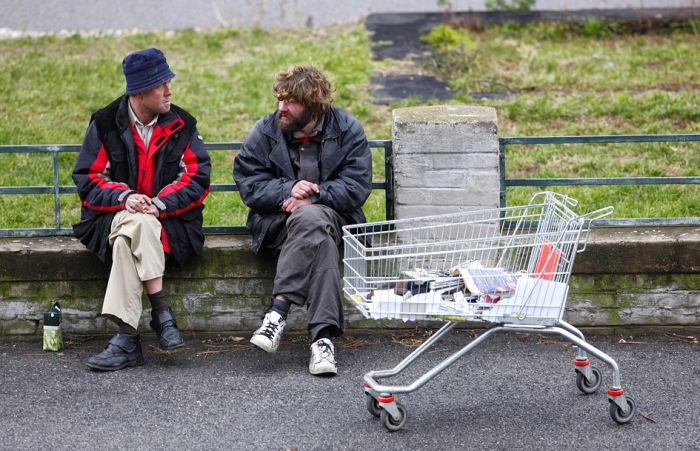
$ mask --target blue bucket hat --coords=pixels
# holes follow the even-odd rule
[[[155,48],[150,48],[131,53],[125,57],[122,63],[123,70],[126,80],[126,95],[130,95],[137,94],[158,86],[175,77],[175,74],[170,70],[163,52]]]

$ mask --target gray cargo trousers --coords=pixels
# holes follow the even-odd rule
[[[341,335],[344,328],[343,309],[340,296],[339,247],[342,240],[342,228],[347,222],[341,215],[331,208],[321,204],[311,204],[295,211],[286,220],[286,239],[274,249],[279,253],[273,287],[273,295],[284,294],[290,302],[300,306],[307,305],[308,317],[308,328],[313,340],[322,329],[328,326],[334,326],[332,335]]]

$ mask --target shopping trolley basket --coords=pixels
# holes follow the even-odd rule
[[[528,205],[354,225],[344,227],[344,277],[343,290],[346,298],[368,319],[441,320],[448,322],[393,369],[372,371],[364,375],[364,390],[367,397],[367,408],[390,431],[400,430],[406,422],[406,409],[393,395],[414,392],[496,332],[519,332],[560,335],[579,347],[573,362],[578,390],[586,394],[596,393],[601,384],[602,376],[600,370],[590,365],[589,354],[605,362],[612,370],[612,385],[608,390],[609,414],[619,424],[630,422],[636,411],[635,402],[622,390],[618,366],[612,358],[587,342],[579,329],[561,320],[568,292],[568,284],[576,254],[584,250],[592,221],[610,215],[614,209],[609,207],[579,216],[572,209],[578,202],[561,194],[542,191],[534,195]],[[385,385],[378,380],[397,375],[448,332],[461,320],[496,323],[481,335],[409,385],[403,386]]]

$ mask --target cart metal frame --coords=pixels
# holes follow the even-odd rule
[[[636,412],[636,404],[623,390],[618,366],[614,359],[588,342],[577,328],[562,319],[569,281],[576,253],[584,252],[592,221],[611,215],[614,207],[608,207],[583,215],[574,212],[577,201],[561,194],[545,191],[534,195],[528,205],[355,225],[344,227],[344,292],[346,298],[367,318],[391,318],[407,320],[448,320],[443,326],[393,368],[367,372],[363,378],[367,410],[390,431],[400,430],[406,424],[407,410],[393,395],[410,393],[417,390],[496,333],[527,333],[559,335],[579,348],[573,362],[578,390],[585,394],[597,393],[602,381],[600,369],[591,365],[589,354],[607,364],[612,371],[612,383],[607,391],[610,417],[620,425],[631,421]],[[415,281],[406,276],[408,270],[447,270],[464,260],[501,268],[518,279],[517,288],[506,297],[488,305],[493,300],[484,293],[472,297],[468,309],[443,311],[446,305],[457,305],[447,292],[420,290],[422,294],[386,295],[398,292]],[[464,320],[496,323],[479,336],[408,385],[390,385],[379,381],[397,376],[459,323]]]

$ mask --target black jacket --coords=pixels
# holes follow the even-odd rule
[[[112,219],[118,211],[125,209],[125,198],[136,190],[138,173],[138,162],[134,136],[128,113],[128,97],[122,96],[106,107],[93,114],[73,172],[73,179],[76,184],[82,205],[80,223],[73,226],[75,236],[103,261],[109,261],[111,253],[108,241]],[[175,259],[180,264],[194,254],[200,254],[203,246],[202,219],[203,202],[209,192],[210,176],[210,160],[196,128],[196,119],[180,108],[173,105],[168,113],[159,115],[151,140],[156,147],[152,188],[153,202],[159,209],[159,218],[164,230],[164,247]]]
[[[259,252],[270,225],[286,215],[281,210],[282,203],[290,196],[293,185],[297,182],[284,136],[278,125],[276,113],[271,113],[255,124],[234,162],[233,175],[245,204],[250,208],[247,226],[253,237],[251,248],[255,254]],[[361,208],[371,192],[372,163],[370,149],[364,132],[358,121],[348,112],[339,108],[331,108],[325,115],[320,158],[320,193],[315,202],[331,207],[346,218],[349,223],[366,222]]]

